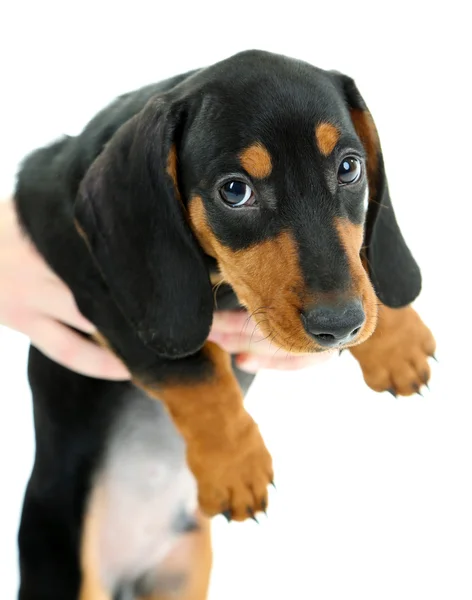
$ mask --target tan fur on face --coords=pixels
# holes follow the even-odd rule
[[[339,218],[335,218],[335,226],[344,249],[348,260],[350,270],[352,285],[350,292],[354,297],[358,297],[362,302],[366,318],[361,334],[355,341],[356,344],[362,343],[372,334],[376,326],[377,318],[377,303],[374,290],[362,263],[360,255],[364,235],[363,226],[354,224],[347,219]]]
[[[315,135],[318,148],[323,155],[324,156],[329,156],[334,149],[340,137],[340,133],[338,129],[333,125],[329,123],[321,123],[316,127],[315,131]]]
[[[222,244],[216,237],[208,224],[202,199],[194,195],[189,205],[190,221],[195,234],[201,245],[206,252],[217,259],[222,274],[235,291],[241,303],[245,305],[251,313],[255,311],[254,316],[260,327],[276,345],[293,352],[304,352],[321,350],[304,331],[300,318],[301,298],[304,293],[304,283],[298,260],[298,250],[291,234],[286,230],[276,237],[259,243],[245,249],[234,251]]]
[[[366,162],[369,185],[369,190],[370,198],[374,198],[376,194],[377,188],[378,162],[378,155],[380,147],[380,143],[375,125],[372,117],[369,112],[358,109],[351,109],[350,114],[355,130],[365,149],[367,156]]]
[[[258,179],[262,179],[268,177],[272,171],[272,159],[267,149],[262,144],[258,142],[245,149],[240,155],[240,161],[242,166],[251,177]]]

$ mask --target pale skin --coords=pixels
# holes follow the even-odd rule
[[[74,332],[67,325],[85,333],[94,333],[95,327],[80,314],[70,290],[49,268],[19,228],[12,200],[0,201],[0,324],[25,334],[37,348],[50,358],[70,369],[87,376],[113,380],[126,380],[130,376],[125,366],[112,354]],[[326,361],[331,354],[290,356],[270,343],[258,329],[255,322],[244,312],[220,312],[215,315],[209,339],[217,343],[226,351],[236,354],[238,365],[241,369],[254,373],[262,369],[294,370],[303,368]]]

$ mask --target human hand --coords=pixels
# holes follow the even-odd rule
[[[251,373],[255,373],[262,369],[296,370],[324,362],[330,358],[335,352],[325,352],[317,354],[304,354],[290,355],[270,342],[257,326],[256,322],[243,311],[223,311],[215,313],[209,340],[215,342],[228,352],[237,355],[236,361],[239,368]]]
[[[109,351],[100,347],[69,328],[67,324],[84,333],[94,333],[95,327],[79,313],[72,294],[65,284],[52,272],[29,240],[24,236],[19,227],[12,201],[0,202],[0,324],[16,330],[28,336],[34,346],[51,359],[72,370],[85,375],[113,380],[124,380],[129,378],[129,374],[125,366]]]
[[[12,201],[0,202],[0,323],[27,335],[31,340],[32,344],[53,360],[70,369],[88,376],[114,380],[124,380],[130,377],[126,367],[109,351],[100,347],[71,330],[67,325],[85,333],[94,333],[95,327],[81,315],[77,308],[72,294],[65,284],[54,274],[20,230]],[[326,361],[332,353],[327,352],[317,355],[290,355],[277,349],[262,333],[244,311],[223,311],[215,314],[209,340],[219,344],[224,350],[238,355],[237,364],[243,370],[254,373],[261,369],[296,370]]]

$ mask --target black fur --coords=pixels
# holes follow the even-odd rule
[[[379,144],[377,159],[378,163],[377,176],[375,183],[376,195],[372,199],[366,222],[366,243],[369,274],[379,299],[386,305],[393,308],[398,308],[411,303],[420,294],[422,281],[420,270],[411,253],[404,239],[397,222],[389,192],[382,152]],[[353,80],[345,76],[340,76],[341,83],[348,105],[354,109],[367,110],[367,105],[358,90]]]
[[[314,145],[314,123],[328,121],[337,124],[343,132],[342,148],[363,158],[366,154],[349,117],[349,106],[366,107],[352,81],[287,58],[256,51],[241,54],[206,69],[195,71],[123,96],[97,115],[77,138],[68,137],[33,153],[23,164],[15,195],[20,222],[44,258],[72,290],[81,312],[93,322],[135,376],[155,382],[195,381],[211,374],[213,366],[200,350],[212,325],[213,297],[208,275],[215,262],[200,249],[186,223],[185,208],[192,193],[201,195],[214,233],[228,248],[241,249],[273,237],[289,226],[295,232],[303,275],[312,291],[342,289],[348,284],[349,268],[331,223],[337,215],[359,224],[364,219],[358,191],[338,188],[335,176],[341,150],[323,159]],[[78,557],[82,520],[93,477],[107,444],[107,435],[118,413],[140,393],[131,383],[113,383],[87,378],[63,369],[32,348],[29,359],[29,377],[33,393],[36,434],[36,459],[26,495],[20,532],[21,600],[71,600],[77,597],[80,580]],[[420,290],[420,273],[399,231],[388,192],[381,156],[376,199],[368,211],[366,241],[371,274],[379,299],[393,307],[410,303]],[[237,154],[256,139],[263,139],[275,166],[269,179],[254,184],[260,201],[259,211],[235,211],[223,205],[217,196],[222,174],[242,173]],[[167,158],[173,144],[178,155],[178,190],[167,171]],[[218,308],[240,306],[232,290],[223,286],[218,293]],[[236,370],[242,387],[247,390],[253,378]],[[87,235],[87,243],[78,235],[74,218]]]

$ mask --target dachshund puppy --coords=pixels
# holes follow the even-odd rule
[[[121,96],[96,116],[78,137],[67,137],[30,155],[21,168],[16,193],[17,213],[25,231],[50,266],[72,290],[80,310],[99,329],[95,339],[122,359],[132,374],[132,382],[118,383],[91,379],[66,370],[31,347],[29,365],[36,430],[36,459],[26,494],[20,532],[21,600],[109,600],[123,595],[152,599],[205,600],[212,561],[208,518],[220,513],[239,522],[267,508],[267,488],[274,477],[271,458],[255,423],[243,407],[243,396],[253,379],[233,366],[231,358],[208,339],[214,308],[246,308],[277,347],[293,353],[349,348],[361,365],[366,382],[372,389],[407,395],[417,392],[430,377],[428,358],[435,350],[434,338],[410,305],[421,289],[421,273],[400,232],[389,194],[381,149],[374,122],[353,80],[339,73],[321,70],[300,61],[260,51],[246,51],[224,61]],[[211,281],[220,281],[215,295]]]

